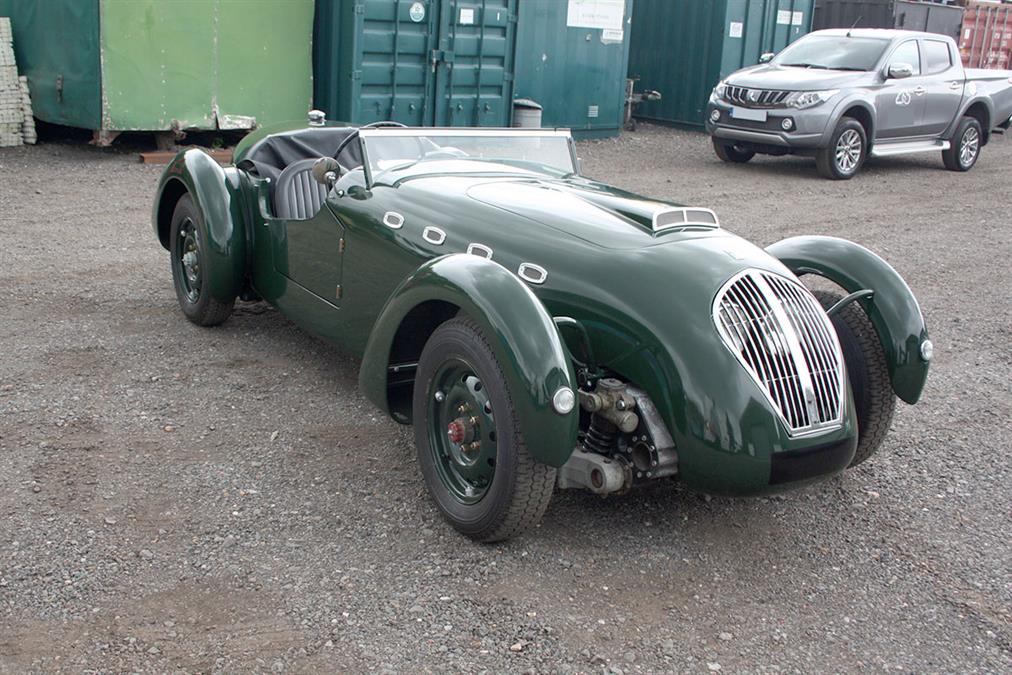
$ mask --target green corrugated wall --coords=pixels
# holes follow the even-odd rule
[[[637,89],[653,89],[662,92],[662,101],[643,103],[636,111],[636,117],[696,126],[703,126],[706,103],[712,89],[720,79],[740,68],[756,64],[762,52],[780,50],[810,30],[814,0],[636,0],[632,21],[629,75],[641,77]]]
[[[304,118],[312,102],[312,0],[0,0],[0,15],[11,15],[19,69],[28,75],[36,116],[45,121],[91,129],[156,131],[178,127],[183,129],[248,128],[254,118],[259,125]]]

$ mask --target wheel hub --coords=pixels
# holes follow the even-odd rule
[[[443,365],[435,375],[430,397],[429,424],[429,438],[440,479],[455,497],[465,503],[474,503],[484,496],[492,482],[496,465],[497,453],[496,430],[491,401],[481,381],[470,366],[454,359]]]

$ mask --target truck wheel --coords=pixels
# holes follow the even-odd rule
[[[751,160],[757,154],[753,151],[743,149],[735,144],[726,142],[714,137],[712,141],[714,151],[718,158],[724,162],[737,163],[745,163]]]
[[[537,523],[547,507],[555,485],[556,469],[535,460],[528,454],[505,377],[491,348],[479,328],[469,320],[457,318],[442,324],[428,340],[419,359],[413,395],[414,434],[419,463],[429,492],[442,514],[454,528],[466,535],[482,542],[500,541],[519,534]]]
[[[228,318],[234,306],[234,297],[228,302],[221,302],[211,296],[207,289],[211,271],[208,266],[210,258],[202,253],[207,238],[205,224],[202,215],[189,194],[184,194],[177,203],[171,220],[170,233],[170,250],[172,274],[178,301],[183,313],[191,322],[203,326],[212,326],[220,324]]]
[[[886,360],[876,332],[867,316],[855,301],[830,318],[840,341],[854,399],[859,435],[857,450],[850,466],[855,466],[865,461],[875,453],[889,430],[894,412],[896,398],[892,390]],[[826,310],[843,297],[832,292],[814,291],[814,295]]]
[[[964,172],[973,167],[979,157],[982,138],[982,128],[978,120],[972,117],[966,116],[961,119],[950,141],[950,149],[942,151],[942,156],[945,167],[949,170]]]
[[[846,180],[852,178],[861,168],[866,158],[867,152],[867,137],[863,126],[855,119],[848,117],[843,117],[839,122],[830,139],[828,147],[819,149],[816,155],[816,166],[820,175],[831,180]]]

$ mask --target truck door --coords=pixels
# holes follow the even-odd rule
[[[916,39],[910,39],[897,46],[886,61],[886,71],[890,65],[901,63],[911,65],[914,73],[910,78],[897,79],[887,78],[876,95],[877,122],[876,127],[876,138],[880,140],[889,140],[921,136],[920,127],[923,121],[923,109],[926,91],[923,81],[920,54]]]
[[[964,74],[958,60],[953,54],[948,43],[942,40],[922,39],[920,46],[924,76],[925,99],[923,125],[923,133],[938,136],[944,133],[957,114],[963,97]]]

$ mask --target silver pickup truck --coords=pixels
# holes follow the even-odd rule
[[[759,65],[737,71],[715,86],[707,108],[706,127],[718,157],[723,161],[744,163],[758,153],[775,155],[796,154],[815,156],[819,173],[829,179],[849,179],[858,172],[868,155],[877,157],[940,150],[946,168],[956,171],[970,170],[992,133],[1001,133],[1012,125],[1012,71],[963,69],[955,42],[946,36],[912,31],[868,29],[837,29],[812,32],[776,54],[764,54]]]

